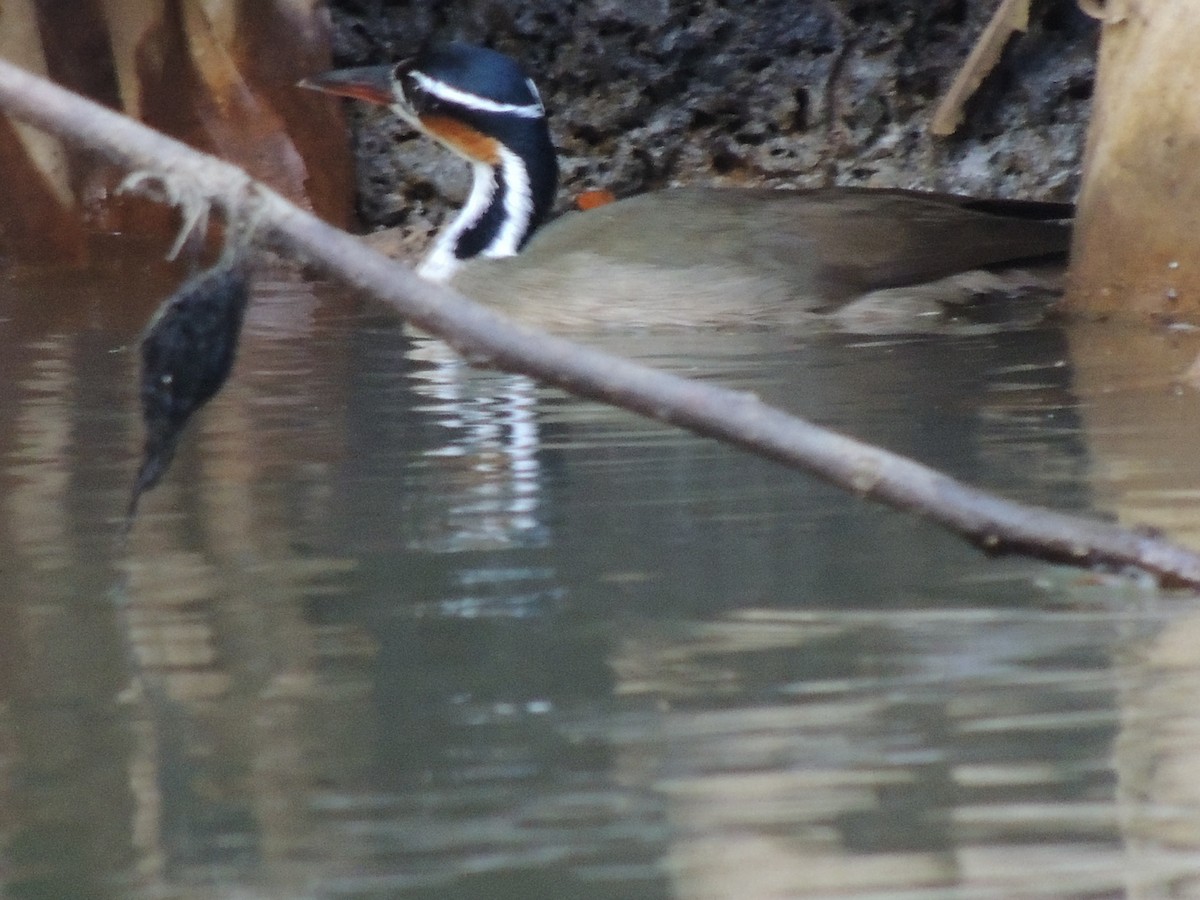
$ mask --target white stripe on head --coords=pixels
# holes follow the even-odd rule
[[[417,70],[412,70],[409,74],[424,91],[447,102],[456,104],[475,111],[515,115],[524,118],[541,118],[546,114],[536,89],[532,93],[538,102],[526,105],[501,103],[456,88]]]
[[[532,78],[526,78],[526,85],[530,92],[537,102],[537,103],[542,109],[544,115],[544,105],[539,92]]]

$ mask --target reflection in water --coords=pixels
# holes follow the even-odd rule
[[[451,552],[455,550],[534,546],[545,541],[538,518],[539,444],[535,405],[535,383],[526,376],[489,374],[481,378],[441,340],[423,337],[415,338],[408,358],[423,364],[411,371],[413,393],[431,402],[414,405],[414,412],[427,414],[448,431],[445,444],[423,451],[432,465],[440,465],[448,489],[447,527],[441,536],[430,535],[423,547],[431,551]]]
[[[1156,896],[1195,889],[1199,836],[1194,603],[1111,580],[1014,560],[988,561],[935,530],[718,445],[539,387],[523,377],[475,371],[385,314],[280,274],[260,280],[233,382],[194,424],[166,482],[148,497],[127,547],[116,539],[139,444],[131,345],[172,279],[152,267],[0,283],[0,460],[0,837],[7,894],[38,897],[645,898]],[[1021,499],[1087,510],[1098,465],[1105,504],[1121,513],[1129,486],[1139,512],[1194,489],[1189,453],[1147,475],[1153,447],[1106,408],[1105,374],[1089,368],[1077,390],[1061,334],[1039,329],[1004,334],[869,340],[756,332],[591,335],[591,341],[688,375],[722,382]],[[1156,432],[1165,381],[1146,377],[1117,391],[1121,403],[1145,409],[1144,435]]]

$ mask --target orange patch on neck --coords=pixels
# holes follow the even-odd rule
[[[458,152],[472,159],[494,165],[498,163],[500,158],[500,142],[450,117],[434,115],[428,115],[421,118],[421,125],[428,133]]]

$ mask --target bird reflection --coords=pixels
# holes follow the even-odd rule
[[[410,373],[413,391],[418,395],[414,410],[430,415],[443,430],[444,441],[421,452],[423,462],[439,467],[446,506],[443,533],[428,535],[420,544],[421,549],[439,551],[543,546],[547,541],[546,529],[540,519],[540,482],[542,473],[538,455],[540,440],[536,417],[536,384],[526,376],[475,371],[442,341],[432,338],[416,337],[406,356],[418,365]]]

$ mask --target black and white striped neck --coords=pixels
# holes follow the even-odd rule
[[[418,269],[418,273],[431,280],[448,281],[463,263],[474,258],[502,258],[516,255],[547,216],[552,206],[557,184],[557,167],[547,133],[544,147],[536,153],[524,155],[503,144],[498,149],[496,163],[472,160],[473,182],[467,201],[453,221],[438,237]]]

